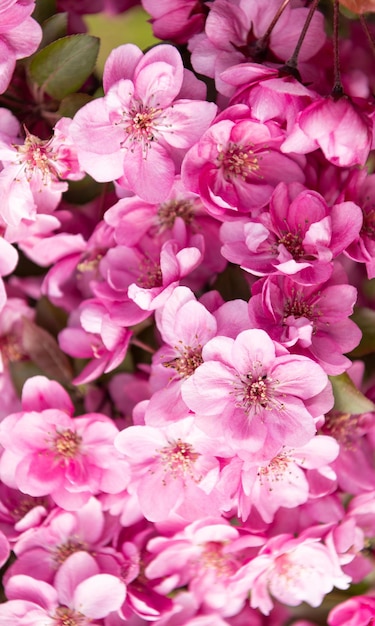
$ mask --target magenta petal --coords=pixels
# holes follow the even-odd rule
[[[83,581],[98,574],[99,568],[94,558],[86,552],[76,552],[66,559],[57,572],[55,579],[55,584],[59,597],[61,603],[71,608],[74,606],[73,600],[78,585]]]
[[[74,411],[74,407],[69,396],[60,384],[43,376],[34,376],[25,382],[22,393],[22,406],[25,411],[41,411],[52,408],[60,409],[69,415],[73,415]]]

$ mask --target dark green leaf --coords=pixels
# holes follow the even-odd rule
[[[332,384],[335,401],[334,410],[354,414],[359,414],[375,410],[375,404],[359,391],[347,373],[342,373],[344,374],[329,378]]]
[[[42,41],[40,45],[40,49],[45,47],[54,41],[63,37],[67,36],[68,14],[66,13],[59,13],[54,15],[48,19],[43,23],[43,34]]]
[[[350,354],[351,357],[357,358],[375,352],[375,311],[365,307],[361,307],[356,309],[351,319],[358,325],[362,332],[362,338],[360,343]]]
[[[73,117],[77,111],[90,101],[92,100],[92,97],[87,94],[81,93],[76,93],[66,96],[61,102],[58,110],[58,114],[62,117]]]
[[[80,34],[61,38],[53,42],[35,54],[28,68],[31,79],[45,92],[53,98],[60,100],[77,91],[94,70],[100,43],[100,39],[84,34]]]

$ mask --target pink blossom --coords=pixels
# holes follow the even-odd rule
[[[250,603],[253,608],[258,608],[265,615],[269,615],[273,605],[271,595],[282,603],[291,606],[297,606],[304,601],[314,607],[320,605],[325,595],[331,591],[334,586],[343,589],[348,588],[351,579],[343,573],[325,545],[316,538],[308,537],[308,531],[297,538],[287,534],[273,537],[261,548],[259,555],[241,568],[234,577],[239,587],[251,589],[251,598]]]
[[[10,83],[17,59],[21,59],[29,56],[35,52],[42,38],[42,31],[40,25],[30,17],[35,7],[35,0],[5,0],[0,8],[0,93],[4,92]]]
[[[330,612],[328,616],[328,622],[329,626],[368,626],[374,622],[375,618],[375,597],[370,595],[362,595],[350,598],[334,607]]]
[[[232,91],[221,79],[221,72],[246,60],[262,61],[265,59],[269,62],[281,64],[289,59],[293,52],[307,15],[307,9],[299,7],[293,8],[288,4],[273,29],[268,39],[262,42],[262,38],[269,26],[280,5],[279,0],[270,0],[266,5],[260,0],[254,0],[250,3],[245,0],[214,0],[206,22],[204,33],[193,36],[189,43],[189,48],[192,53],[192,64],[196,71],[215,78],[216,88],[225,95],[231,95]],[[324,44],[325,38],[322,15],[316,11],[302,46],[299,59],[303,62],[311,58]]]
[[[0,460],[0,471],[3,482],[12,487],[17,487],[25,493],[36,497],[50,495],[57,504],[68,510],[76,510],[88,501],[91,495],[102,491],[112,493],[120,492],[128,482],[127,465],[116,452],[113,444],[114,438],[118,431],[113,421],[101,414],[90,414],[75,418],[70,417],[73,409],[69,396],[59,384],[40,376],[36,376],[28,379],[23,388],[23,412],[10,415],[0,423],[0,438],[4,451]]]
[[[154,36],[162,40],[169,40],[179,44],[183,44],[188,42],[191,36],[203,30],[206,17],[209,12],[204,0],[162,0],[142,0],[142,5],[147,12],[151,15],[151,20]]]
[[[202,351],[203,362],[185,383],[182,392],[183,399],[189,408],[195,412],[197,425],[210,434],[221,434],[237,444],[245,440],[249,450],[256,451],[263,447],[264,458],[270,458],[279,451],[281,445],[298,446],[306,444],[314,435],[316,430],[314,420],[323,411],[321,392],[327,389],[327,376],[318,364],[306,357],[289,354],[285,349],[281,351],[264,330],[252,329],[241,332],[235,339],[219,336],[207,342]],[[332,398],[329,394],[323,401],[326,410],[332,406]]]
[[[97,620],[104,617],[113,611],[119,610],[125,598],[126,590],[124,583],[113,575],[100,573],[99,569],[93,557],[88,554],[81,552],[71,556],[61,567],[56,575],[53,586],[44,581],[36,580],[30,576],[20,575],[14,576],[7,582],[6,591],[8,601],[0,605],[0,618],[11,624],[19,620],[32,626],[38,626],[42,623],[46,626],[63,626],[69,622],[74,626],[87,626],[98,623]]]
[[[222,616],[232,616],[239,612],[244,605],[248,590],[247,585],[232,584],[239,579],[236,575],[241,568],[242,563],[255,553],[264,542],[263,537],[243,534],[222,518],[203,518],[186,526],[180,531],[169,537],[160,536],[150,540],[146,548],[154,556],[146,569],[146,576],[151,579],[160,579],[157,588],[166,593],[176,587],[187,586],[200,604],[209,609],[215,609]]]
[[[80,162],[84,169],[98,181],[110,181],[119,178],[122,186],[132,191],[148,202],[161,202],[167,197],[179,166],[180,154],[190,148],[208,127],[216,113],[216,105],[200,100],[179,99],[179,94],[183,85],[184,72],[181,58],[176,49],[168,45],[157,46],[143,55],[140,49],[130,43],[113,50],[107,60],[103,78],[104,82],[105,97],[91,102],[78,111],[73,121],[71,133],[77,146]]]
[[[286,159],[279,149],[285,135],[281,128],[273,121],[262,123],[252,118],[250,110],[244,105],[236,105],[225,110],[216,123],[211,126],[185,156],[182,166],[182,179],[187,189],[199,194],[209,213],[221,220],[232,219],[242,213],[257,214],[269,201],[274,188],[282,180],[286,182],[296,181],[303,183],[305,179],[301,163],[291,157]]]
[[[368,157],[372,144],[372,123],[368,116],[353,102],[347,98],[343,97],[337,100],[330,98],[323,98],[309,105],[299,114],[295,126],[280,149],[284,152],[307,153],[320,147],[328,161],[340,167],[349,167],[355,165],[364,165]]]
[[[338,283],[333,280],[313,286],[300,285],[287,276],[273,275],[261,281],[257,281],[253,288],[253,295],[249,302],[249,314],[251,322],[254,327],[264,328],[273,339],[281,343],[294,353],[304,354],[317,361],[329,375],[338,375],[347,369],[352,362],[343,355],[356,347],[360,341],[361,331],[349,317],[353,312],[353,307],[356,302],[357,292],[353,285]]]
[[[352,202],[344,202],[328,207],[323,197],[316,192],[304,188],[296,182],[288,185],[282,182],[276,187],[271,199],[269,211],[264,211],[255,219],[222,224],[221,237],[224,244],[222,252],[227,259],[238,264],[248,271],[258,276],[276,273],[280,273],[293,277],[294,281],[306,285],[312,285],[325,282],[331,277],[333,270],[333,260],[347,248],[357,237],[362,224],[362,213],[359,207]]]
[[[232,458],[223,468],[218,488],[226,495],[236,492],[232,504],[236,508],[241,519],[245,522],[254,507],[266,523],[271,523],[277,510],[281,507],[293,509],[307,501],[310,496],[310,488],[309,473],[313,476],[311,483],[312,495],[316,497],[318,491],[320,497],[328,491],[332,491],[336,487],[335,474],[329,465],[337,456],[339,452],[339,447],[333,438],[320,435],[312,438],[307,444],[298,448],[281,447],[279,451],[271,460],[265,459],[263,450],[251,454],[247,453],[245,446],[241,450],[241,444],[238,445],[237,456]]]
[[[148,426],[132,426],[122,431],[116,438],[116,446],[130,464],[132,472],[129,490],[137,493],[141,509],[146,518],[151,521],[163,521],[174,511],[186,519],[195,519],[205,515],[218,513],[219,499],[214,490],[219,474],[219,463],[217,457],[217,442],[210,439],[194,426],[192,418],[186,418],[163,429],[159,429]]]

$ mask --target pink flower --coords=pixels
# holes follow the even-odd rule
[[[287,534],[278,535],[270,539],[261,549],[258,556],[241,568],[234,577],[240,589],[245,586],[252,591],[250,603],[253,608],[258,608],[264,615],[268,615],[273,607],[273,603],[270,595],[286,605],[297,606],[304,601],[314,607],[320,605],[325,595],[331,591],[334,586],[343,589],[348,588],[351,579],[343,573],[325,545],[317,538],[309,537],[309,530],[297,538]]]
[[[67,118],[61,118],[57,123],[54,129],[54,134],[49,140],[42,140],[26,131],[26,136],[23,144],[19,137],[10,137],[0,132],[0,158],[3,168],[0,174],[0,201],[1,205],[0,216],[7,225],[18,226],[22,220],[36,220],[36,212],[43,213],[49,213],[55,210],[61,199],[62,193],[68,189],[68,184],[63,179],[77,180],[83,177],[84,173],[79,167],[75,149],[68,134],[71,120]]]
[[[274,340],[281,343],[294,353],[303,354],[317,361],[329,375],[338,375],[350,367],[351,361],[343,355],[354,348],[360,343],[361,331],[349,317],[353,312],[353,307],[356,302],[357,294],[355,287],[342,283],[336,284],[335,280],[311,286],[300,285],[287,276],[273,275],[264,280],[256,282],[253,288],[253,295],[249,302],[249,316],[253,326],[265,329]]]
[[[168,45],[157,46],[143,55],[140,49],[130,43],[113,50],[108,58],[104,73],[104,83],[105,97],[91,102],[78,111],[73,121],[71,132],[78,149],[80,162],[86,171],[98,181],[110,181],[121,178],[120,184],[149,202],[163,201],[168,195],[179,167],[181,154],[191,147],[208,127],[216,113],[216,105],[204,101],[184,99],[179,97],[183,85],[184,73],[182,61],[176,49]]]
[[[281,180],[287,182],[297,181],[303,183],[305,179],[301,163],[291,157],[286,159],[279,149],[284,137],[282,129],[273,121],[262,123],[252,118],[250,110],[244,105],[236,105],[225,110],[220,116],[216,123],[211,126],[185,156],[182,166],[182,179],[187,189],[199,194],[209,213],[221,220],[232,219],[242,213],[257,214],[269,201],[274,188]]]
[[[221,228],[221,237],[224,244],[222,252],[227,259],[240,265],[246,270],[258,276],[276,273],[292,276],[294,281],[306,285],[313,285],[325,282],[331,277],[333,270],[333,260],[347,248],[357,237],[362,224],[362,213],[359,207],[352,202],[339,203],[330,208],[321,195],[314,191],[304,188],[297,183],[287,184],[280,182],[271,197],[269,212],[265,211],[253,220],[242,220],[235,223],[224,223]]]
[[[120,492],[128,483],[128,473],[127,466],[112,444],[118,431],[113,421],[101,414],[88,414],[82,417],[72,418],[73,409],[69,396],[59,384],[40,376],[27,379],[23,389],[23,412],[10,415],[1,422],[0,440],[4,450],[0,460],[0,472],[3,482],[12,487],[17,487],[25,493],[34,496],[50,495],[59,506],[68,510],[76,510],[88,501],[91,495],[102,491],[112,493]]]
[[[318,364],[305,357],[290,354],[273,342],[264,330],[252,329],[241,332],[235,339],[219,336],[209,341],[202,349],[203,363],[185,383],[181,393],[188,408],[195,412],[197,425],[210,434],[221,434],[233,441],[235,445],[246,441],[249,450],[256,451],[263,447],[264,459],[270,458],[279,451],[281,445],[298,446],[306,444],[316,433],[314,418],[332,406],[332,398],[329,393],[321,405],[321,394],[327,387],[327,376]]]
[[[307,9],[300,7],[292,8],[289,3],[278,20],[264,45],[257,46],[279,8],[279,0],[269,0],[266,5],[260,0],[216,0],[212,4],[205,26],[205,32],[192,37],[189,43],[189,48],[192,53],[192,64],[196,71],[214,78],[218,91],[225,95],[231,95],[232,91],[221,79],[221,72],[246,60],[263,61],[264,59],[269,63],[282,63],[292,55],[307,15]],[[325,39],[323,20],[320,12],[315,12],[312,22],[302,45],[300,59],[303,62],[309,59],[323,46]]]
[[[141,509],[147,519],[154,522],[166,520],[174,512],[186,519],[195,519],[218,512],[219,499],[214,489],[219,473],[219,463],[217,457],[217,442],[210,439],[194,426],[192,418],[185,418],[163,429],[159,429],[148,426],[134,426],[124,429],[116,438],[116,446],[130,464],[132,472],[130,491],[136,491]]]
[[[27,57],[34,53],[38,47],[42,37],[42,31],[40,25],[30,17],[35,7],[35,0],[7,0],[1,3],[0,12],[0,93],[4,92],[10,83],[17,59]]]
[[[349,99],[343,97],[337,100],[330,98],[322,98],[306,107],[299,115],[295,126],[280,149],[284,152],[307,153],[318,148],[322,150],[327,160],[340,167],[350,167],[354,165],[365,165],[372,145],[372,123],[369,117],[355,104]]]
[[[36,580],[30,576],[18,575],[11,578],[7,583],[6,590],[8,601],[0,605],[0,618],[6,623],[26,623],[30,626],[63,626],[69,623],[73,626],[87,626],[106,616],[113,611],[119,610],[125,598],[126,590],[124,583],[118,578],[109,574],[101,574],[98,566],[92,556],[82,552],[73,555],[62,565],[55,578],[53,586],[44,581]]]
[[[328,622],[329,626],[369,626],[375,622],[375,597],[370,595],[362,595],[350,598],[334,607],[330,612],[328,616]]]

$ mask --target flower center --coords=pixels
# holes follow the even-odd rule
[[[264,485],[264,482],[277,482],[283,479],[285,473],[290,471],[290,466],[289,466],[291,459],[285,453],[281,453],[273,458],[267,465],[259,467],[258,474],[259,479],[262,486]]]
[[[144,157],[147,158],[147,151],[153,141],[157,141],[157,121],[163,111],[160,108],[148,107],[139,102],[135,102],[129,111],[123,113],[122,121],[119,123],[124,124],[124,130],[126,134],[125,138],[122,144],[124,146],[129,139],[132,144],[136,142],[141,143],[144,151]]]
[[[194,478],[193,473],[193,466],[199,455],[199,454],[195,452],[191,444],[183,442],[179,437],[178,440],[169,446],[166,446],[158,451],[165,470],[169,474],[174,478],[180,478],[188,475],[192,478]],[[198,480],[195,482],[199,482],[199,478]]]
[[[296,234],[288,232],[283,235],[278,241],[278,244],[281,245],[282,244],[292,256],[295,259],[299,259],[304,256],[305,252],[302,243],[302,239],[300,234]]]
[[[79,452],[82,439],[78,434],[70,429],[66,429],[58,433],[54,440],[54,449],[57,454],[61,457],[68,459],[74,458],[77,454]]]
[[[162,287],[163,283],[162,271],[160,265],[156,263],[156,262],[149,258],[144,258],[140,264],[139,267],[140,274],[136,282],[137,282],[138,286],[145,289],[149,289],[158,287]]]
[[[215,570],[219,577],[228,577],[234,574],[238,568],[238,564],[235,558],[230,554],[223,554],[224,543],[212,541],[205,543],[201,558],[205,568]]]
[[[297,296],[286,300],[284,307],[284,321],[287,317],[292,316],[296,318],[304,317],[310,320],[314,318],[314,306],[309,304],[301,298]]]
[[[65,606],[59,606],[56,610],[53,619],[56,625],[57,626],[87,626],[88,622],[87,618],[83,614],[75,612],[75,611]]]
[[[19,520],[23,518],[27,513],[33,509],[38,506],[42,506],[47,509],[48,507],[48,502],[47,498],[43,498],[41,497],[37,498],[29,497],[25,497],[15,506],[11,512],[14,519]]]
[[[323,427],[323,431],[326,432],[337,440],[341,446],[348,450],[355,450],[357,447],[360,425],[358,416],[348,413],[341,413],[334,411],[330,411],[325,417],[325,422]]]
[[[189,378],[199,366],[203,363],[202,352],[202,346],[198,345],[197,347],[193,348],[189,346],[184,346],[182,349],[177,347],[176,348],[179,352],[181,356],[174,358],[169,361],[163,362],[163,366],[167,368],[172,368],[176,371],[180,378]]]
[[[11,332],[5,335],[0,336],[0,351],[2,355],[4,361],[9,362],[15,362],[19,361],[24,360],[27,356],[23,348],[21,340],[15,333]]]
[[[367,212],[363,211],[363,224],[361,230],[361,234],[375,239],[375,208],[372,208],[371,210]]]
[[[259,171],[260,167],[258,162],[259,158],[256,154],[252,146],[248,145],[244,146],[234,143],[229,143],[226,149],[220,151],[217,158],[218,162],[218,166],[222,169],[225,180],[230,181],[235,178],[239,178],[246,182],[251,175],[257,175],[259,178]]]
[[[39,171],[43,185],[47,185],[53,181],[58,180],[58,172],[54,162],[57,159],[51,146],[51,140],[42,140],[26,131],[26,138],[23,145],[13,145],[18,153],[18,164],[24,167],[27,180],[30,181],[35,174],[35,170]]]
[[[83,542],[82,542],[77,539],[69,539],[63,544],[57,546],[55,550],[54,559],[59,567],[68,557],[77,552],[82,551],[87,551],[87,545]]]
[[[234,386],[234,394],[236,398],[236,406],[242,409],[247,414],[264,410],[270,410],[276,407],[281,411],[285,406],[275,398],[275,387],[278,381],[274,380],[262,371],[264,366],[259,362],[253,363],[253,371],[245,375],[239,376]]]
[[[173,226],[176,218],[180,216],[186,224],[191,224],[194,218],[194,201],[190,200],[185,200],[171,200],[160,205],[158,213],[158,219],[162,229],[171,229]]]

